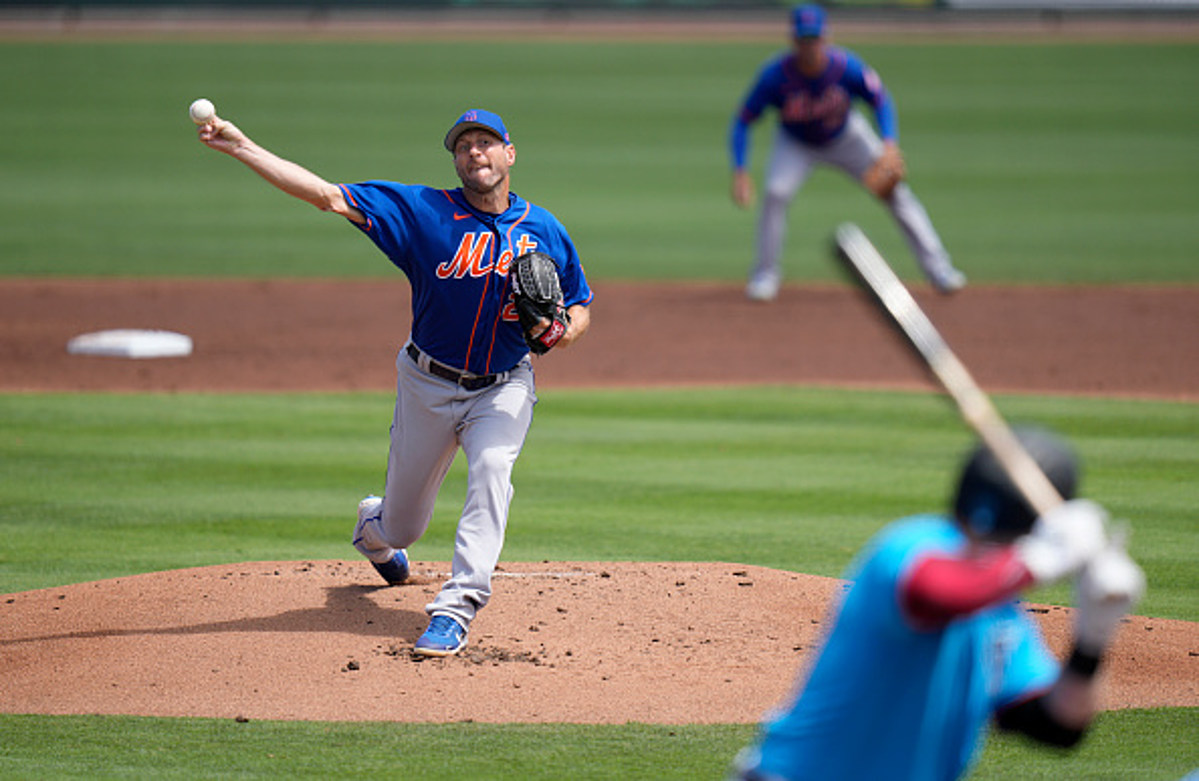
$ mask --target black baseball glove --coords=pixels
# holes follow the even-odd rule
[[[570,319],[563,304],[563,296],[555,262],[552,258],[542,252],[530,251],[518,257],[513,261],[510,271],[514,301],[526,343],[532,352],[538,355],[544,354],[554,347],[566,332]]]

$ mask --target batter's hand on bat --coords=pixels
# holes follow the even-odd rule
[[[731,189],[731,196],[734,203],[741,208],[748,208],[753,205],[755,196],[753,179],[748,172],[744,170],[735,170],[733,174]]]
[[[1061,504],[1038,518],[1029,534],[1016,541],[1016,555],[1038,584],[1050,583],[1077,572],[1107,546],[1107,513],[1099,504],[1085,499],[1075,499]]]
[[[1116,539],[1091,560],[1078,575],[1075,586],[1076,597],[1075,640],[1076,646],[1087,653],[1098,656],[1108,647],[1122,619],[1143,597],[1146,587],[1146,580],[1143,571],[1125,552],[1123,539]]]

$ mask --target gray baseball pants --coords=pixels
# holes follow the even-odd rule
[[[861,113],[853,111],[844,133],[824,147],[814,147],[798,142],[780,127],[777,131],[764,176],[763,196],[757,236],[757,255],[751,278],[766,276],[782,277],[780,261],[786,230],[786,215],[789,204],[817,164],[830,165],[841,169],[858,181],[882,151],[882,142],[870,124]],[[923,272],[931,280],[942,279],[952,267],[951,261],[924,207],[906,183],[900,183],[887,205]]]
[[[536,398],[533,369],[528,357],[490,387],[473,392],[426,372],[402,348],[397,359],[397,391],[382,512],[382,532],[389,546],[406,549],[422,537],[429,525],[440,488],[459,448],[465,453],[468,468],[465,503],[457,526],[451,576],[425,612],[450,614],[467,627],[491,596],[491,579],[503,545],[513,488],[510,477],[530,426]]]

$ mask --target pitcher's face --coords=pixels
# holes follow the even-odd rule
[[[515,147],[506,143],[489,131],[477,128],[463,132],[454,145],[454,163],[457,174],[464,188],[479,194],[491,193],[508,181],[510,167],[514,164],[516,155]]]

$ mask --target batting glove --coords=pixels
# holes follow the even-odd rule
[[[1053,582],[1075,573],[1102,551],[1107,543],[1106,532],[1107,513],[1101,506],[1091,500],[1077,499],[1062,504],[1038,518],[1030,532],[1015,543],[1016,556],[1026,567],[1036,583],[1041,584]]]
[[[1076,581],[1075,648],[1098,657],[1109,644],[1121,620],[1143,596],[1146,588],[1146,581],[1143,571],[1126,553],[1123,539],[1115,539],[1082,569]]]

